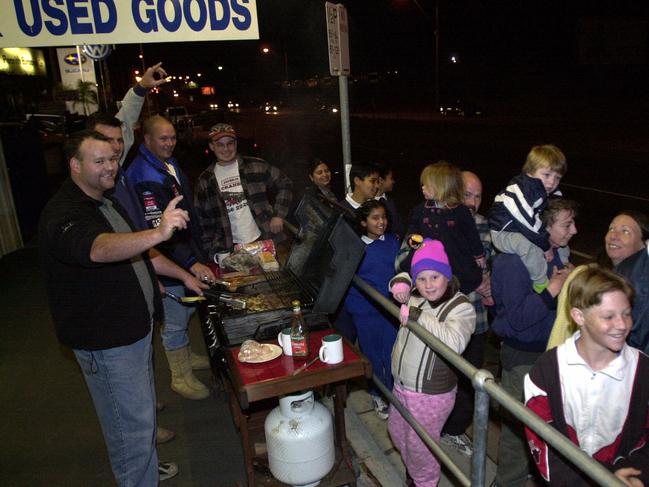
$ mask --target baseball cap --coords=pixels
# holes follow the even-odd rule
[[[231,137],[235,139],[237,138],[235,130],[233,126],[229,124],[225,123],[220,123],[215,125],[210,128],[208,136],[211,141],[216,141],[224,137]]]

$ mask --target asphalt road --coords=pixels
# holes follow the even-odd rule
[[[573,238],[572,249],[592,256],[598,251],[608,224],[614,215],[623,208],[649,212],[646,163],[649,153],[648,125],[644,120],[616,119],[583,119],[577,114],[571,119],[485,117],[481,118],[448,118],[409,113],[353,114],[351,121],[351,137],[352,157],[354,161],[378,160],[390,165],[395,172],[397,183],[393,195],[404,215],[420,201],[419,173],[426,164],[445,159],[477,173],[483,180],[486,191],[481,213],[486,213],[496,192],[519,171],[531,146],[542,143],[553,143],[559,146],[567,156],[569,169],[561,185],[564,195],[580,203],[581,209],[577,222],[579,234]],[[307,182],[307,166],[309,158],[317,156],[328,162],[339,173],[334,182],[342,190],[342,150],[339,119],[336,115],[317,112],[281,112],[275,115],[248,112],[226,115],[227,120],[234,124],[244,147],[277,165],[292,178],[298,194]],[[180,157],[192,179],[209,163],[205,140],[206,132],[196,129],[194,148]]]

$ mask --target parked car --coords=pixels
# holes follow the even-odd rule
[[[186,107],[182,106],[174,106],[168,107],[164,110],[164,115],[173,125],[176,131],[176,134],[179,142],[189,145],[193,144],[194,116],[189,113]]]
[[[226,105],[228,110],[229,111],[238,113],[240,110],[240,106],[238,102],[231,100],[229,100]]]
[[[451,102],[442,104],[439,108],[441,116],[457,116],[462,117],[483,116],[483,111],[477,104],[470,102],[464,102],[459,99],[457,99]]]
[[[190,128],[193,127],[193,118],[188,111],[186,107],[182,106],[171,106],[173,107],[168,107],[164,110],[164,114],[166,118],[170,120],[173,125],[178,129]]]
[[[261,111],[265,113],[266,114],[275,114],[279,112],[279,104],[274,103],[267,101],[262,105],[260,107]]]
[[[38,131],[43,142],[63,142],[68,135],[84,128],[85,124],[85,117],[74,114],[66,113],[59,114],[37,113],[34,113],[25,115],[25,126],[30,127]]]
[[[339,107],[337,104],[333,103],[322,103],[320,106],[320,111],[324,113],[337,114],[339,113]]]

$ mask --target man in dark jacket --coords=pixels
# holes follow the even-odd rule
[[[105,112],[96,112],[86,119],[86,128],[94,130],[107,137],[119,162],[112,198],[114,198],[127,213],[136,231],[144,230],[148,228],[146,224],[139,199],[133,188],[129,185],[123,167],[126,156],[134,141],[134,128],[138,121],[144,102],[146,93],[151,89],[163,85],[166,81],[167,72],[161,67],[162,63],[158,63],[146,69],[138,83],[128,90],[121,102],[121,108],[114,116]],[[166,264],[176,270],[175,279],[182,281],[185,287],[199,294],[208,287],[205,283],[201,283],[189,272],[167,259]],[[175,433],[168,429],[158,426],[156,433],[156,440],[158,444],[166,443],[175,437]],[[167,258],[154,249],[150,249],[157,259],[162,260]],[[157,406],[159,412],[164,406],[158,401]]]
[[[138,154],[127,170],[127,178],[139,198],[146,223],[151,229],[159,226],[162,210],[168,202],[180,195],[184,196],[178,204],[191,216],[186,229],[176,232],[170,240],[157,247],[158,251],[202,281],[213,282],[215,277],[211,270],[203,263],[205,260],[200,247],[200,230],[194,210],[190,184],[173,155],[176,144],[176,133],[172,124],[165,117],[155,116],[145,120],[143,125],[144,143],[140,146]],[[209,369],[209,360],[192,352],[189,345],[188,325],[193,309],[183,305],[168,297],[163,300],[165,315],[163,329],[161,333],[163,345],[169,362],[172,378],[171,388],[184,397],[197,400],[207,398],[210,390],[194,376],[192,369]],[[185,296],[185,289],[181,281],[163,278],[162,282],[168,292],[181,297]]]
[[[44,209],[39,226],[40,257],[46,276],[46,284],[51,311],[59,341],[72,349],[84,375],[102,428],[113,471],[118,485],[157,485],[159,475],[155,439],[155,394],[152,361],[151,333],[154,311],[160,312],[160,299],[154,273],[168,274],[164,262],[149,258],[147,251],[152,247],[170,239],[175,230],[187,227],[188,214],[176,206],[180,198],[173,199],[162,213],[157,229],[134,232],[123,209],[103,195],[114,187],[118,161],[107,138],[95,131],[82,131],[70,137],[65,147],[71,174]]]

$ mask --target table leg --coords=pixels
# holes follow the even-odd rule
[[[224,387],[228,396],[228,400],[234,423],[239,430],[241,438],[244,455],[244,460],[248,481],[249,487],[255,487],[252,445],[250,443],[249,427],[248,423],[249,419],[249,415],[243,410],[238,402],[235,392],[229,377],[224,374],[222,376]]]
[[[252,445],[250,444],[250,440],[248,424],[249,416],[240,410],[239,421],[239,426],[241,437],[244,454],[244,459],[249,487],[255,487],[255,476],[253,462],[253,458]]]
[[[334,384],[334,410],[335,436],[336,444],[340,449],[346,461],[351,461],[348,450],[348,445],[346,435],[344,410],[346,401],[346,383],[342,382]]]

